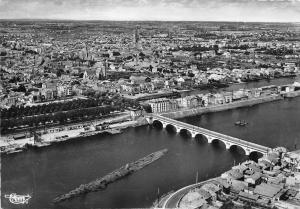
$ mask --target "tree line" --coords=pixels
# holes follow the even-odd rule
[[[119,96],[110,97],[106,96],[103,97],[85,99],[81,99],[63,102],[64,103],[54,103],[46,104],[35,106],[13,106],[8,109],[1,109],[1,119],[19,118],[22,117],[40,115],[45,114],[49,114],[62,111],[79,110],[94,107],[109,106],[113,106],[119,110],[124,110],[124,108],[139,105],[129,100],[127,100]]]
[[[28,117],[22,117],[17,119],[13,118],[5,119],[1,121],[1,133],[8,133],[16,129],[21,128],[27,128],[38,127],[46,125],[53,125],[58,124],[62,125],[66,123],[70,123],[77,122],[86,121],[103,117],[103,116],[108,115],[112,112],[116,110],[117,108],[109,106],[100,106],[102,107],[97,107],[85,108],[73,110],[65,111],[61,111],[54,113],[39,115]]]
[[[110,96],[107,95],[103,96],[98,95],[94,95],[94,98],[75,100],[62,103],[56,103],[46,104],[38,106],[24,107],[23,106],[19,107],[12,106],[11,108],[7,109],[1,109],[1,133],[7,133],[12,131],[16,129],[23,128],[37,127],[45,125],[49,125],[70,123],[90,120],[100,118],[106,116],[115,111],[123,111],[129,107],[139,107],[138,103],[134,101],[128,100],[118,95]]]

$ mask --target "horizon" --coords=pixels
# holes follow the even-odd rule
[[[283,23],[300,24],[300,21],[296,21],[292,22],[288,21],[280,21],[282,22],[274,21],[234,21],[226,20],[228,21],[220,20],[149,20],[122,20],[96,19],[65,19],[45,18],[15,18],[5,19],[0,18],[0,21],[61,21],[80,22],[128,22],[196,22],[215,23],[213,22],[222,23]]]
[[[286,23],[287,22],[299,22],[300,18],[300,0],[52,0],[48,1],[42,0],[29,0],[25,1],[19,0],[0,0],[0,19],[10,20],[29,19],[63,20],[86,21],[162,21],[171,22],[184,21],[195,22],[200,21],[207,22],[269,22],[273,23],[278,22]]]

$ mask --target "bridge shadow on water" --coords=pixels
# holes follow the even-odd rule
[[[234,154],[239,155],[245,155],[246,154],[244,149],[238,146],[234,145],[230,147],[229,151]]]
[[[211,142],[211,146],[215,149],[220,150],[226,150],[226,145],[221,141],[217,139],[215,139]]]
[[[176,129],[174,126],[168,125],[167,124],[166,129],[167,133],[171,135],[176,135],[177,134]]]
[[[208,144],[208,140],[207,139],[204,135],[200,134],[197,134],[195,137],[195,141],[199,144],[203,145],[207,145]]]
[[[180,130],[179,135],[185,140],[191,139],[192,137],[190,132],[185,129],[181,129],[183,130]]]
[[[157,121],[153,121],[152,126],[153,127],[159,129],[163,129],[163,126],[161,122]]]

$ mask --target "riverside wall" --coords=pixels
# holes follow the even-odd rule
[[[242,101],[234,102],[226,104],[216,105],[215,106],[203,107],[188,109],[180,110],[172,112],[165,113],[160,115],[174,119],[187,117],[191,116],[200,115],[205,113],[216,112],[242,107],[251,106],[258,104],[275,101],[277,100],[281,100],[284,98],[280,95],[271,95],[273,96],[268,96],[251,99],[246,100]]]

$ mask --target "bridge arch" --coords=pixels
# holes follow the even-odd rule
[[[188,137],[186,138],[192,137],[192,135],[191,131],[185,128],[178,128],[177,131],[179,134],[185,137]]]
[[[222,144],[222,147],[223,145],[225,149],[226,147],[226,143],[223,141],[217,138],[213,138],[211,142],[211,144],[218,144],[218,145]]]
[[[160,120],[153,120],[152,123],[153,126],[163,128],[164,125],[163,124]]]
[[[206,137],[205,135],[200,133],[196,133],[194,137],[195,137],[195,140],[201,143],[210,143],[208,137],[207,139],[207,135]]]
[[[244,147],[234,144],[232,144],[229,148],[230,151],[234,151],[238,152],[242,151],[244,155],[247,155],[247,153],[245,149],[244,148]]]
[[[263,156],[263,153],[256,151],[251,151],[248,156],[250,157],[248,158],[254,161],[257,162],[259,161],[257,160]]]
[[[176,133],[177,131],[177,127],[171,124],[167,124],[166,127],[165,127],[167,131],[174,132]]]

